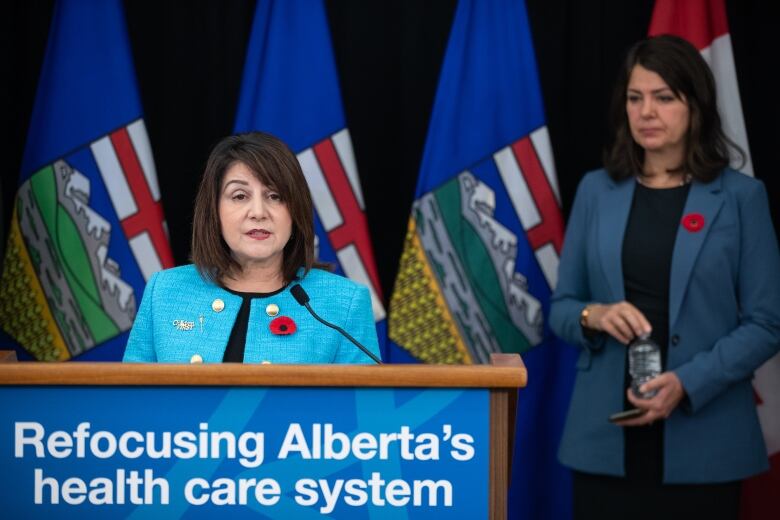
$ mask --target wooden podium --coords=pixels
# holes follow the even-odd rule
[[[380,366],[358,365],[277,365],[212,364],[190,365],[100,363],[47,363],[15,362],[15,355],[0,355],[0,388],[83,387],[107,386],[114,387],[324,387],[446,389],[485,389],[489,391],[489,464],[488,519],[505,519],[507,512],[507,494],[510,476],[518,389],[526,385],[527,373],[520,356],[511,354],[494,354],[491,365],[384,365]]]

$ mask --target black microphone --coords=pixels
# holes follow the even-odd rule
[[[309,296],[303,288],[298,283],[291,288],[290,292],[298,303],[306,308],[313,317],[324,325],[337,331],[345,337],[368,356],[377,364],[383,364],[382,361],[356,340],[348,333],[341,328],[323,319],[317,315],[308,303],[310,299]]]

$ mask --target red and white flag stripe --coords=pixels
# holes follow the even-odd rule
[[[349,131],[344,129],[301,152],[297,156],[309,186],[317,213],[343,270],[348,277],[366,285],[371,293],[372,305],[375,321],[383,320],[387,314],[382,303],[378,274],[369,237],[362,196]]]
[[[562,245],[564,225],[560,208],[560,200],[548,131],[546,126],[538,129],[529,135],[502,149],[494,154],[495,163],[514,208],[526,233],[528,240],[551,290],[556,287],[559,258]]]
[[[139,119],[126,127],[121,128],[97,140],[90,145],[95,160],[132,251],[146,281],[156,272],[174,265],[161,203],[157,178],[148,137],[143,120]]]

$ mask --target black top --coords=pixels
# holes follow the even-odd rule
[[[622,256],[623,277],[626,300],[634,305],[645,315],[652,327],[651,339],[661,347],[662,367],[666,367],[668,333],[670,272],[674,245],[690,185],[666,189],[652,189],[637,183],[623,241]],[[663,421],[656,421],[652,426],[624,427],[626,477],[631,480],[660,483],[663,475]],[[626,358],[624,389],[630,388],[630,377]],[[634,407],[624,396],[625,409]]]
[[[286,285],[276,291],[265,293],[252,293],[235,291],[225,288],[229,292],[242,297],[242,303],[228,341],[223,358],[223,362],[235,362],[242,363],[244,359],[246,337],[249,324],[249,318],[252,300],[258,298],[263,298],[275,295],[283,291],[288,286]]]

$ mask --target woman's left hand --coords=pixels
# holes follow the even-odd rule
[[[646,413],[639,417],[614,423],[620,426],[639,426],[651,424],[655,421],[666,419],[670,415],[685,396],[685,391],[677,375],[673,372],[664,372],[643,385],[640,389],[643,393],[657,390],[657,394],[649,399],[643,399],[636,396],[630,388],[627,391],[628,400],[637,408],[646,410]]]

